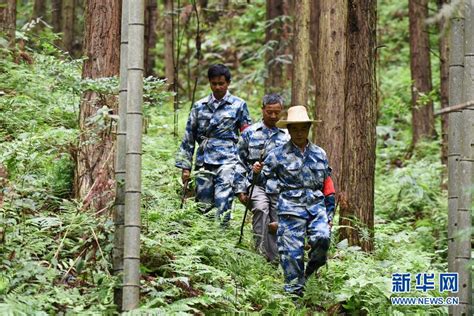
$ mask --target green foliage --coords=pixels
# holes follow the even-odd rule
[[[281,269],[270,264],[254,251],[250,223],[245,226],[243,245],[236,246],[244,207],[235,204],[230,229],[222,230],[212,216],[199,213],[192,198],[187,200],[183,209],[179,209],[181,189],[180,174],[174,166],[174,156],[180,140],[173,136],[173,112],[161,80],[151,77],[144,80],[144,111],[149,125],[143,143],[141,308],[127,314],[192,314],[255,313],[269,315],[298,315],[335,313],[381,315],[403,315],[446,314],[446,307],[391,306],[391,274],[397,272],[446,272],[446,193],[440,187],[439,143],[432,141],[422,142],[408,159],[410,147],[410,75],[408,67],[408,12],[406,3],[379,0],[379,40],[385,47],[379,48],[380,116],[378,130],[376,183],[375,252],[368,254],[337,240],[339,227],[335,225],[329,263],[308,281],[305,296],[295,302],[282,291],[283,279]],[[82,93],[88,89],[111,96],[118,92],[118,79],[80,80],[82,60],[70,60],[52,44],[56,37],[48,29],[35,36],[26,27],[18,33],[27,43],[26,51],[33,63],[13,62],[11,57],[0,59],[0,163],[8,169],[8,181],[2,189],[4,200],[0,210],[0,251],[0,314],[12,315],[87,314],[113,314],[115,310],[112,300],[116,279],[110,275],[113,228],[110,213],[92,214],[84,211],[80,202],[71,199],[75,147],[78,143],[78,107]],[[230,62],[234,77],[232,90],[247,100],[254,118],[258,118],[265,68],[263,57],[272,44],[264,45],[265,20],[264,1],[258,0],[249,5],[243,2],[233,4],[234,14],[217,9],[217,3],[210,3],[208,15],[217,17],[202,26],[204,63]],[[180,135],[184,128],[187,97],[183,99],[178,115]],[[209,92],[204,72],[199,74],[198,97]],[[116,119],[105,107],[92,120]],[[22,3],[19,12],[29,12],[31,5]],[[190,69],[196,69],[195,60],[190,62]],[[425,295],[442,296],[435,291]],[[188,69],[182,69],[181,79]]]
[[[1,219],[6,239],[0,246],[0,250],[3,255],[0,262],[0,311],[7,313],[29,314],[38,312],[57,313],[61,311],[80,312],[86,310],[90,312],[102,312],[111,309],[111,298],[114,281],[107,271],[110,264],[108,259],[102,254],[110,252],[111,221],[105,217],[95,217],[80,211],[80,206],[65,200],[59,201],[59,210],[52,212],[35,210],[34,201],[25,199],[20,203],[9,195],[6,201],[2,209]]]

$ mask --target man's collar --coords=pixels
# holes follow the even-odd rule
[[[259,124],[257,128],[256,129],[256,130],[260,130],[264,128],[267,128],[268,129],[277,131],[282,132],[284,133],[285,132],[281,129],[277,127],[276,126],[271,128],[265,125],[264,121],[263,120],[262,118],[258,123],[255,124]]]
[[[217,101],[219,104],[223,102],[228,102],[228,100],[231,95],[229,91],[230,90],[227,90],[225,96],[220,100],[218,100],[215,98],[213,93],[210,94],[208,101],[209,104],[211,104]]]
[[[303,153],[301,150],[298,146],[294,144],[294,143],[290,138],[290,140],[292,151],[297,152],[302,154],[307,152],[311,147],[311,143],[308,139],[307,141],[307,145],[306,143]]]

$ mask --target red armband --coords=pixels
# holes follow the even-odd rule
[[[335,194],[334,184],[331,177],[329,175],[325,180],[323,186],[323,192],[324,196],[327,196],[331,194]]]
[[[250,126],[249,124],[245,124],[240,128],[240,132],[243,132],[246,128]]]

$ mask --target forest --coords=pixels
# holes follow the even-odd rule
[[[472,237],[474,137],[474,1],[465,0],[233,0],[48,0],[0,0],[0,315],[132,314],[137,315],[195,315],[237,313],[276,315],[472,315]],[[211,93],[207,70],[213,64],[225,64],[233,74],[228,91],[246,101],[253,124],[262,119],[262,97],[277,92],[284,98],[284,108],[304,104],[314,121],[309,139],[326,150],[336,190],[336,206],[327,263],[307,281],[301,298],[285,293],[283,268],[269,262],[255,249],[251,215],[236,197],[232,205],[232,216],[226,228],[214,219],[214,213],[202,213],[192,191],[196,181],[183,183],[181,169],[174,167],[192,105]],[[443,278],[456,276],[455,282],[443,284]]]

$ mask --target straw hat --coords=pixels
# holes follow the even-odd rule
[[[288,109],[287,114],[287,119],[281,119],[275,124],[279,128],[286,128],[288,124],[299,123],[306,123],[321,122],[319,121],[310,119],[307,112],[306,107],[301,105],[296,105],[298,106],[293,106]]]

